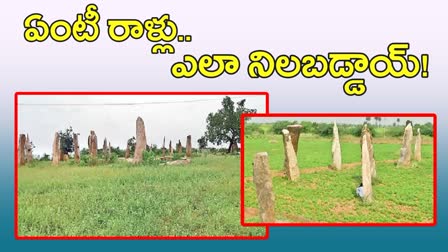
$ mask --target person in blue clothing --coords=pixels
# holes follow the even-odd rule
[[[357,195],[362,198],[364,195],[363,189],[363,185],[362,182],[359,186],[358,188],[357,186],[356,193]]]

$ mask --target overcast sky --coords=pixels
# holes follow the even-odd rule
[[[333,123],[335,120],[337,124],[338,123],[363,124],[366,120],[366,117],[254,117],[249,121],[255,123],[269,123],[286,120],[289,121],[296,121],[300,122],[304,121],[319,122]],[[404,125],[407,120],[411,120],[415,124],[423,124],[429,122],[433,123],[433,117],[387,117],[383,116],[381,121],[381,125],[391,125],[395,122],[397,122],[397,118],[401,118],[400,119],[399,125]],[[371,119],[370,124],[375,124],[376,122],[373,117]]]
[[[161,147],[164,135],[166,139],[166,148],[171,139],[174,145],[180,139],[184,147],[187,135],[192,135],[192,146],[197,148],[197,139],[204,134],[206,127],[206,117],[211,112],[215,112],[222,107],[221,102],[225,96],[221,95],[59,95],[23,95],[19,98],[18,115],[18,129],[19,133],[29,134],[31,140],[36,147],[33,154],[38,155],[45,153],[52,155],[52,144],[55,132],[72,126],[75,132],[79,133],[80,148],[87,148],[87,138],[90,130],[94,130],[98,138],[98,147],[102,148],[104,138],[106,137],[113,147],[126,148],[127,139],[135,135],[135,126],[137,117],[144,119],[148,143]],[[260,113],[265,113],[265,96],[255,95],[231,95],[232,100],[236,102],[246,98],[246,107],[256,109]]]

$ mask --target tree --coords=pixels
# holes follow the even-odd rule
[[[133,137],[128,139],[127,144],[129,146],[131,154],[132,153],[134,153],[136,145],[136,139],[133,135]]]
[[[199,149],[205,149],[207,147],[208,141],[206,137],[204,136],[203,136],[197,140],[199,147]]]
[[[60,149],[64,155],[67,154],[68,154],[74,151],[73,132],[73,130],[71,126],[68,128],[64,130],[66,131],[59,131],[60,143]]]
[[[366,117],[366,121],[369,122],[371,121],[371,117]]]
[[[229,143],[228,150],[227,152],[230,153],[233,143],[240,143],[240,115],[243,113],[256,113],[256,109],[245,108],[245,99],[240,101],[235,104],[230,97],[226,96],[222,102],[222,108],[215,113],[210,113],[206,120],[207,124],[207,128],[205,134],[205,138],[211,143],[219,145],[223,143]]]
[[[50,161],[50,155],[45,153],[41,156],[43,157],[40,157],[39,161]]]

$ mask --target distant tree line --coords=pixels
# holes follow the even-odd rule
[[[303,126],[301,133],[308,133],[318,135],[324,137],[332,136],[333,132],[333,123],[320,123],[308,121],[304,121],[300,122],[283,120],[272,123],[249,123],[245,125],[245,135],[280,134],[282,130],[287,128],[288,125],[299,124]],[[397,137],[402,136],[405,125],[401,125],[397,126],[397,124],[380,126],[382,125],[375,123],[375,125],[368,123],[372,120],[366,120],[366,121],[373,136]],[[359,137],[361,135],[363,124],[338,124],[339,135],[351,135]],[[433,136],[433,123],[426,123],[424,124],[413,124],[414,135],[417,135],[417,128],[421,128],[421,135]],[[381,121],[381,120],[376,119],[377,123]]]

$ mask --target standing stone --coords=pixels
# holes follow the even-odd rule
[[[415,143],[414,155],[414,159],[417,161],[421,161],[422,157],[421,156],[421,149],[422,139],[420,131],[420,128],[418,128],[417,131],[417,135]]]
[[[368,146],[369,158],[369,169],[371,173],[371,178],[376,178],[376,162],[374,156],[373,142],[373,138],[371,133],[369,129],[367,124],[364,124],[361,135],[361,149],[362,147],[362,141],[364,136],[366,136],[367,146]]]
[[[297,158],[292,144],[290,135],[288,130],[284,129],[282,130],[284,147],[285,156],[284,165],[286,172],[287,177],[291,180],[294,181],[300,176],[299,170],[297,162]]]
[[[64,154],[65,154],[63,149],[62,148],[62,143],[60,143],[59,159],[60,161],[64,161]]]
[[[57,165],[59,164],[60,156],[60,137],[58,133],[59,132],[56,132],[54,138],[52,149],[52,163],[53,165]]]
[[[234,153],[238,151],[238,144],[236,143],[232,143],[231,148],[231,153]]]
[[[165,151],[166,153],[165,142],[165,137],[163,138],[162,153],[162,157],[165,157],[165,153],[166,155]]]
[[[400,157],[398,161],[398,165],[401,166],[409,166],[411,161],[411,144],[413,136],[413,132],[412,123],[408,123],[406,127],[404,132],[403,139],[402,147],[400,150]]]
[[[177,146],[177,150],[178,154],[182,154],[182,145],[180,140],[179,139]]]
[[[109,158],[108,143],[107,138],[105,138],[103,142],[103,148],[102,150],[103,154],[103,158],[106,160],[110,159]]]
[[[127,145],[125,153],[125,159],[128,159],[130,156],[130,147],[131,146]]]
[[[97,137],[94,131],[92,129],[88,138],[88,142],[89,152],[92,159],[96,159],[97,155],[98,143]]]
[[[143,157],[143,153],[146,149],[147,143],[145,127],[144,122],[141,117],[138,117],[136,121],[136,144],[134,156],[134,163],[138,163],[142,161]]]
[[[192,154],[192,150],[191,135],[189,135],[187,136],[186,149],[186,157],[189,158],[190,158]]]
[[[25,154],[26,162],[28,163],[33,161],[32,146],[30,139],[28,134],[26,135],[25,150]]]
[[[373,194],[371,182],[371,174],[370,165],[371,167],[370,160],[369,149],[368,145],[367,134],[365,134],[362,138],[362,173],[363,195],[363,200],[366,202],[372,202],[373,198]]]
[[[73,136],[74,152],[74,161],[77,163],[81,162],[80,161],[80,151],[78,138],[78,134],[76,133],[74,133]]]
[[[257,197],[260,209],[260,217],[262,222],[269,223],[275,223],[275,214],[274,210],[275,206],[275,197],[273,191],[273,187],[271,174],[268,159],[268,155],[265,151],[261,153],[257,153],[254,160],[253,177],[254,185],[255,183]]]
[[[291,137],[291,141],[295,152],[297,156],[298,150],[298,144],[300,136],[301,131],[303,127],[302,125],[289,125],[288,124],[287,129],[289,132]]]
[[[173,150],[172,146],[172,142],[170,139],[169,146],[169,150],[170,156],[173,156]]]
[[[24,165],[26,164],[25,147],[26,142],[26,138],[25,134],[20,134],[19,136],[19,140],[18,157],[19,165]]]
[[[112,151],[111,144],[109,141],[108,146],[108,152],[109,160],[112,156]]]
[[[341,170],[342,168],[342,163],[341,148],[339,139],[339,135],[338,128],[336,124],[336,122],[334,122],[333,130],[333,134],[332,153],[333,162],[332,166],[337,170]]]

